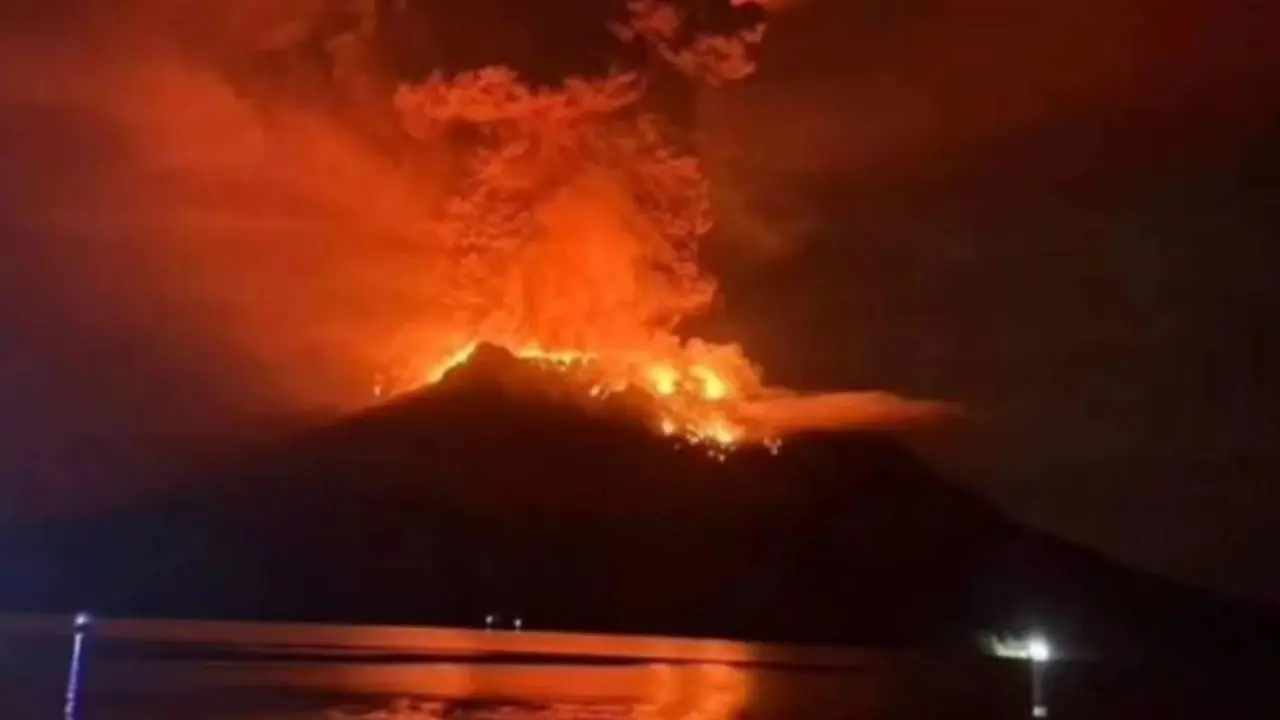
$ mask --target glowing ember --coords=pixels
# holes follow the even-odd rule
[[[427,372],[425,380],[427,384],[434,384],[438,382],[452,369],[466,362],[474,353],[478,345],[478,342],[472,342],[455,351],[441,361],[437,363]]]
[[[515,348],[507,348],[514,356],[540,366],[546,366],[565,369],[593,360],[594,354],[574,351],[546,351],[535,345],[526,345]],[[480,345],[479,341],[472,341],[459,348],[431,367],[424,379],[422,384],[430,385],[439,382],[451,370],[469,361]],[[599,394],[600,388],[593,388],[594,394]]]
[[[656,365],[648,369],[647,374],[654,392],[661,396],[670,396],[676,393],[678,382],[680,378],[679,373],[673,368],[667,365]]]
[[[702,366],[694,366],[689,372],[702,383],[702,389],[703,397],[708,400],[722,400],[729,396],[730,389],[726,381],[710,369]]]

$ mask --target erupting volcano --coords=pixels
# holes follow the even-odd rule
[[[650,97],[660,70],[712,88],[750,75],[753,52],[764,36],[762,22],[725,34],[706,34],[670,2],[630,1],[627,21],[612,28],[617,39],[649,58],[648,70],[619,70],[597,77],[574,77],[553,85],[533,85],[509,68],[496,66],[449,75],[437,72],[420,84],[401,86],[394,101],[403,128],[420,144],[452,146],[457,176],[426,230],[441,247],[430,280],[439,306],[427,310],[404,361],[374,388],[379,397],[435,384],[483,343],[501,347],[528,363],[572,375],[588,396],[600,397],[637,390],[652,402],[648,419],[657,431],[722,450],[748,440],[776,444],[780,435],[813,426],[859,426],[909,423],[951,412],[946,406],[910,403],[882,394],[848,394],[803,398],[763,385],[760,371],[738,346],[679,337],[677,324],[707,308],[717,286],[698,264],[698,244],[714,227],[708,180],[702,163]]]
[[[100,37],[103,57],[45,59],[39,87],[0,88],[44,106],[46,94],[110,131],[106,161],[89,174],[76,154],[32,185],[27,221],[81,242],[86,288],[95,287],[91,317],[110,309],[113,324],[153,340],[183,368],[189,335],[203,344],[196,355],[235,388],[210,399],[236,424],[245,417],[344,416],[435,384],[482,345],[496,346],[535,366],[573,380],[584,398],[635,406],[654,432],[720,452],[745,443],[770,443],[809,429],[901,427],[953,413],[947,405],[908,402],[886,393],[797,394],[767,384],[762,369],[739,344],[690,337],[691,320],[708,321],[721,291],[703,252],[711,242],[724,259],[746,245],[727,221],[752,212],[746,198],[712,192],[713,179],[733,189],[746,171],[707,148],[698,110],[752,72],[772,4],[723,1],[684,5],[673,0],[577,1],[582,17],[493,0],[522,19],[476,31],[485,7],[460,14],[430,0],[395,3],[238,0],[224,4],[180,3],[182,10],[146,3]],[[32,57],[45,57],[58,43],[29,43]]]

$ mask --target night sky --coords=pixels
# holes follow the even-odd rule
[[[810,3],[776,19],[757,84],[708,115],[712,144],[736,155],[730,161],[806,178],[803,193],[760,186],[747,191],[776,194],[782,238],[760,237],[768,261],[735,262],[725,308],[737,333],[776,377],[795,385],[888,387],[961,400],[975,413],[971,424],[934,448],[936,461],[1028,520],[1150,568],[1230,589],[1280,597],[1280,576],[1269,556],[1280,543],[1280,446],[1277,311],[1280,211],[1280,51],[1265,41],[1265,3],[1136,0],[1039,3],[983,2]],[[816,229],[802,222],[810,211],[824,218]]]
[[[973,417],[966,425],[924,442],[930,458],[960,481],[997,499],[1019,517],[1142,566],[1228,590],[1280,599],[1280,573],[1269,555],[1280,543],[1280,409],[1280,341],[1273,330],[1280,274],[1280,49],[1267,39],[1269,4],[1244,0],[1085,0],[1026,3],[1019,0],[814,0],[793,3],[772,21],[759,74],[745,86],[701,99],[698,134],[716,169],[728,212],[708,255],[726,290],[723,303],[703,324],[708,332],[742,341],[774,381],[799,388],[883,388],[965,402]],[[177,310],[116,314],[110,296],[129,264],[104,240],[87,261],[49,230],[33,231],[21,205],[35,188],[61,188],[68,173],[93,173],[113,160],[58,153],[97,131],[75,120],[58,129],[28,106],[0,106],[4,235],[0,242],[0,286],[7,311],[0,317],[0,464],[9,518],[49,487],[126,486],[137,443],[173,426],[222,431],[236,395],[272,396],[227,380],[226,368],[250,366]]]

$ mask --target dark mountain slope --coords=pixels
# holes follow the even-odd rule
[[[1037,624],[1074,648],[1215,651],[1266,650],[1280,635],[1275,618],[1261,610],[1221,603],[1204,594],[1118,568],[1084,550],[1013,525],[988,503],[942,481],[890,437],[850,434],[793,439],[778,455],[750,446],[722,461],[655,435],[629,417],[626,403],[581,402],[565,381],[490,350],[431,390],[311,432],[209,472],[200,488],[6,541],[0,575],[0,598],[10,610],[90,610],[106,615],[153,615],[476,625],[489,611],[523,616],[530,627],[738,636],[764,639],[879,644],[966,644],[982,630],[1018,631]]]

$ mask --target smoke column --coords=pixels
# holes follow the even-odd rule
[[[370,57],[359,3],[345,17],[352,29],[332,34],[313,53],[308,43],[335,3],[296,1],[214,3],[195,0],[139,0],[107,6],[92,3],[26,4],[7,10],[0,51],[6,70],[0,77],[0,203],[5,301],[14,311],[0,325],[0,387],[7,399],[0,421],[13,430],[0,445],[0,458],[24,509],[38,496],[94,492],[137,480],[174,436],[198,436],[245,425],[246,418],[307,413],[337,414],[368,403],[375,378],[423,337],[475,318],[458,285],[478,255],[456,236],[439,233],[441,209],[457,196],[458,156],[454,143],[413,141],[404,108],[396,108],[396,84]],[[628,283],[578,284],[582,304],[605,316],[628,303],[647,328],[669,329],[674,321],[704,305],[715,283],[691,264],[696,248],[667,244],[670,237],[699,234],[699,210],[670,212],[671,227],[638,232],[630,206],[589,178],[567,187],[567,211],[548,206],[547,226],[572,226],[577,213],[614,213],[590,253],[557,241],[496,253],[506,270],[480,273],[505,298],[559,297],[540,291],[580,276],[607,276],[639,258],[658,271]],[[683,71],[736,78],[752,69],[732,43],[677,47],[657,3],[640,4],[649,10],[637,32]],[[539,302],[520,306],[517,323],[565,328],[585,318]],[[675,156],[667,176],[694,187],[702,180]],[[507,323],[514,303],[503,301],[490,308],[492,317]],[[612,329],[609,340],[635,344],[635,334]],[[325,57],[322,71],[299,61],[310,53]],[[778,425],[796,426],[795,405],[780,405],[791,418]],[[603,245],[610,232],[627,242]],[[840,415],[822,412],[824,427]]]

